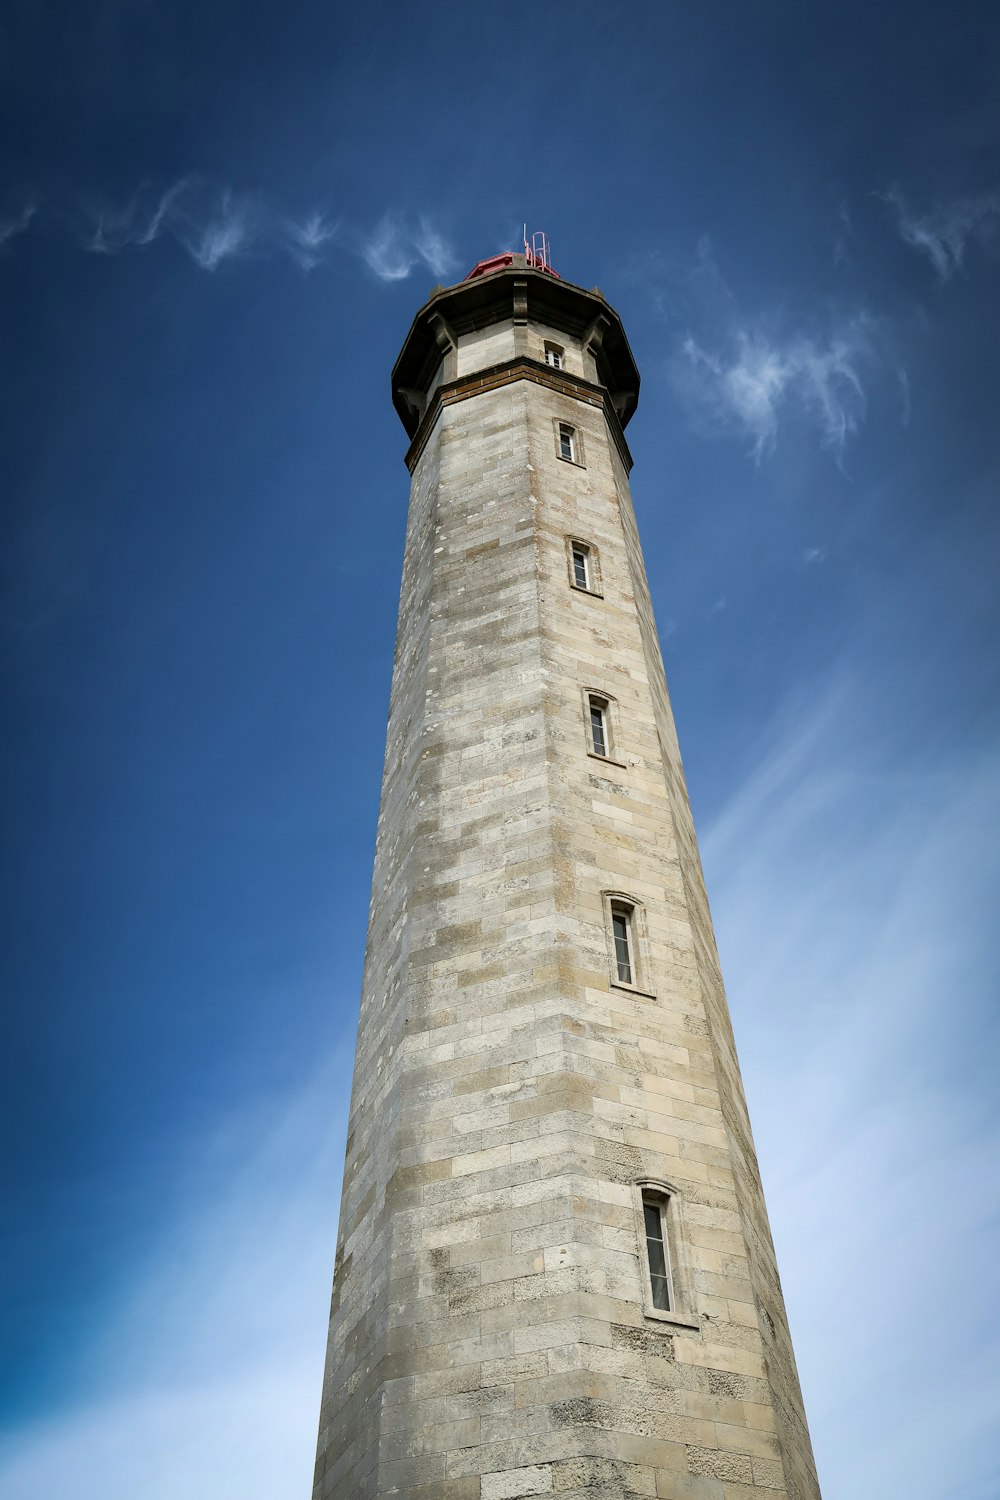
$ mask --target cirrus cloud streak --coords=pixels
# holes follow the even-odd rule
[[[9,242],[25,232],[29,227],[37,211],[36,204],[29,202],[14,214],[0,219],[0,252],[6,247]]]
[[[721,424],[737,428],[750,439],[752,455],[757,463],[777,445],[781,425],[795,419],[818,431],[822,445],[842,457],[847,438],[858,430],[867,409],[861,371],[872,354],[871,324],[865,317],[857,317],[844,323],[824,340],[798,334],[783,338],[747,326],[735,327],[725,345],[710,350],[690,334],[681,345],[687,368],[675,369],[676,382],[688,399]]]
[[[879,195],[895,210],[897,231],[905,244],[928,259],[941,282],[947,282],[964,271],[967,250],[970,245],[993,246],[1000,238],[1000,192],[987,192],[956,198],[937,204],[922,214],[912,212],[899,186],[894,186],[887,192]]]
[[[337,254],[359,258],[378,279],[389,284],[406,279],[419,265],[442,277],[454,268],[457,260],[443,233],[425,213],[414,220],[395,212],[386,213],[371,229],[350,225],[324,207],[313,207],[298,215],[274,204],[263,195],[210,184],[192,175],[157,190],[145,184],[123,203],[86,197],[76,203],[48,205],[42,214],[33,202],[0,221],[0,251],[35,222],[46,229],[66,231],[82,249],[95,254],[113,256],[146,248],[166,237],[178,244],[199,268],[212,273],[233,262],[277,256],[289,259],[304,272],[333,265]]]

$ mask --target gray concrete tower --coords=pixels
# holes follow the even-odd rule
[[[481,263],[462,284],[435,292],[416,316],[393,372],[393,398],[408,435],[412,483],[352,1099],[314,1499],[504,1500],[537,1495],[688,1500],[818,1500],[818,1488],[629,489],[625,427],[637,405],[639,377],[619,318],[599,293],[570,285],[522,254]]]

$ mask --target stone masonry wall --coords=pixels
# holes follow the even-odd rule
[[[314,1500],[396,1495],[411,1500],[506,1500],[549,1493],[571,1500],[657,1496],[664,1500],[819,1499],[624,468],[597,400],[522,379],[444,406],[414,470]],[[671,1316],[648,1311],[637,1183],[662,1182],[672,1192],[677,1308]],[[640,971],[633,987],[614,983],[606,911],[610,891],[636,902]],[[584,724],[587,689],[613,700],[613,759],[593,755]],[[600,591],[572,588],[567,539],[595,548]],[[583,463],[558,458],[556,423],[577,427]],[[504,341],[477,338],[484,352]]]
[[[685,893],[720,1093],[720,1105],[726,1123],[734,1189],[745,1239],[763,1358],[772,1392],[785,1483],[790,1500],[814,1500],[819,1490],[789,1329],[718,956],[675,727],[668,699],[664,669],[626,472],[616,453],[612,453],[625,535],[654,704],[658,734],[685,887]]]
[[[392,1217],[387,1210],[387,1190],[397,1169],[402,1043],[408,1004],[410,922],[429,655],[434,534],[438,481],[438,453],[432,448],[413,483],[401,589],[400,628],[397,635],[356,1052],[314,1490],[315,1497],[374,1495],[389,1301],[389,1235]]]

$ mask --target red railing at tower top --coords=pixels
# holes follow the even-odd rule
[[[547,234],[542,231],[534,232],[529,241],[525,225],[524,234],[524,257],[528,266],[560,279],[552,264],[551,257],[551,246]],[[480,261],[476,264],[464,279],[471,280],[513,265],[515,260],[515,251],[506,251]]]
[[[529,242],[525,224],[524,229],[524,249],[527,262],[536,269],[555,274],[551,261],[551,247],[547,234],[543,231],[534,231]]]

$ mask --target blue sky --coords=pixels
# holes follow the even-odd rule
[[[551,4],[514,10],[489,5],[119,0],[79,8],[33,0],[0,20],[0,462],[6,846],[0,974],[9,1022],[0,1093],[4,1141],[0,1497],[21,1500],[73,1487],[76,1500],[289,1500],[307,1493],[318,1403],[407,496],[403,434],[389,401],[388,372],[414,311],[432,287],[543,226],[565,277],[601,289],[623,315],[644,382],[631,440],[634,490],[825,1499],[997,1500],[1000,1339],[995,911],[1000,807],[997,566],[1000,237],[1000,30],[981,4]]]

